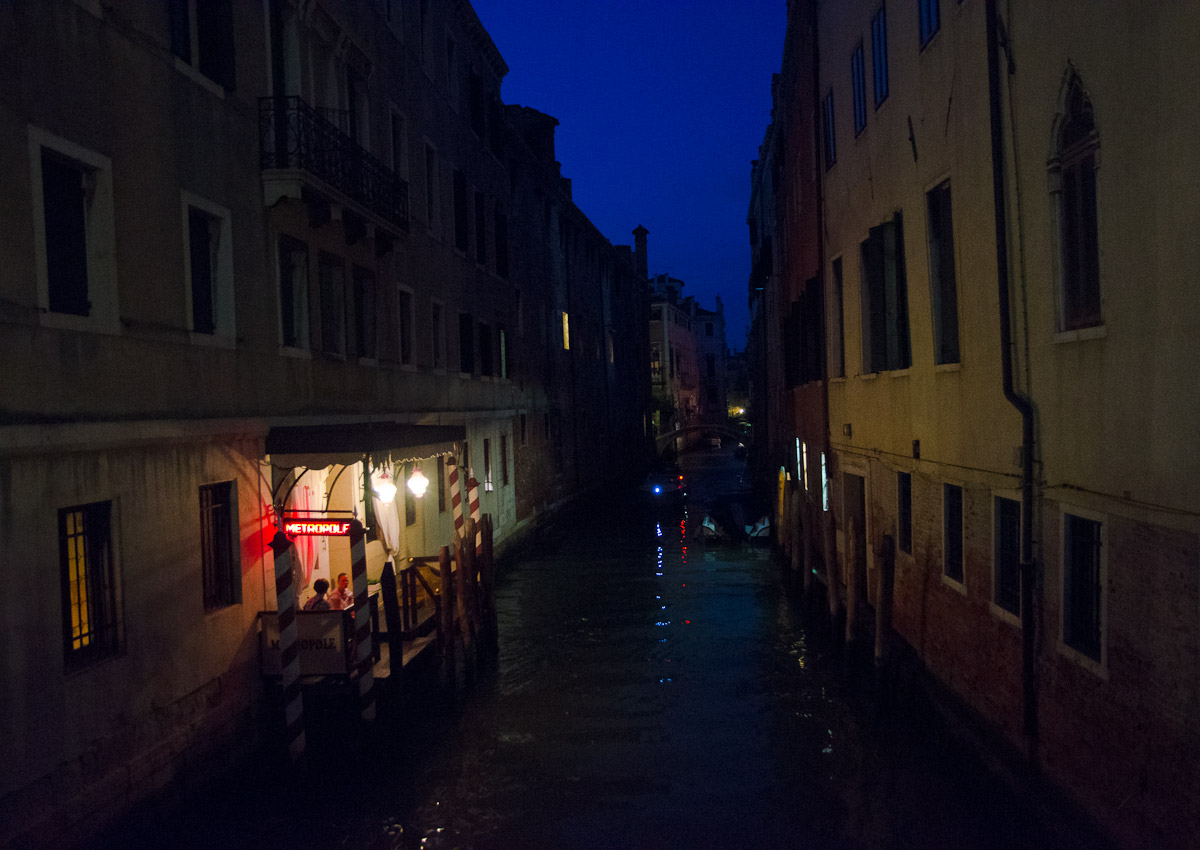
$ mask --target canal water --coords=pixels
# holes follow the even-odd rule
[[[107,847],[362,848],[392,850],[449,848],[547,850],[640,848],[922,848],[1037,848],[1057,845],[1009,792],[921,718],[881,722],[847,679],[837,653],[811,640],[766,546],[703,542],[696,533],[706,513],[749,524],[758,518],[742,481],[743,463],[727,450],[710,450],[682,458],[690,494],[684,506],[647,504],[622,491],[580,507],[548,528],[498,582],[499,656],[453,699],[413,699],[363,746],[352,730],[332,730],[315,743],[316,754],[299,774],[251,771],[165,818],[146,817],[111,838]]]

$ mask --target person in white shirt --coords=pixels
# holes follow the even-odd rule
[[[348,589],[349,579],[346,573],[342,573],[338,575],[337,584],[337,588],[329,595],[329,603],[331,608],[335,610],[349,609],[353,609],[354,605],[354,594]]]

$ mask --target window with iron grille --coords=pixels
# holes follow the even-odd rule
[[[1064,566],[1063,635],[1064,643],[1096,661],[1101,661],[1102,652],[1101,593],[1102,589],[1101,572],[1102,524],[1098,521],[1065,513],[1063,517],[1063,562]]]
[[[882,4],[872,19],[873,72],[874,94],[874,101],[876,109],[887,99],[889,92],[889,85],[887,47],[886,16],[886,8]]]
[[[829,377],[845,377],[844,319],[843,300],[843,271],[842,258],[838,257],[832,261],[832,302],[830,306],[829,324],[830,328],[830,352]]]
[[[488,260],[486,224],[487,220],[486,211],[486,198],[484,193],[480,191],[475,191],[474,196],[475,242],[476,261],[479,265],[486,266]]]
[[[483,483],[485,492],[494,490],[492,470],[492,463],[490,447],[490,439],[484,439],[483,444],[484,470],[484,481]]]
[[[851,65],[854,119],[854,131],[856,136],[862,132],[866,125],[867,115],[865,95],[864,49],[861,39],[852,53]]]
[[[69,670],[80,668],[117,653],[119,646],[119,627],[111,529],[112,502],[106,501],[60,509],[58,513],[58,529],[60,556],[65,667]]]
[[[507,486],[509,482],[508,447],[507,435],[501,435],[500,440],[501,481],[501,486]]]
[[[994,504],[994,604],[1015,616],[1020,616],[1020,501],[995,496]]]
[[[201,486],[199,492],[202,575],[204,607],[207,611],[239,603],[241,599],[240,567],[237,560],[236,491],[233,481]]]
[[[910,472],[897,472],[897,545],[900,551],[910,554],[912,553],[912,477]]]
[[[943,536],[944,576],[962,584],[964,578],[963,565],[963,491],[961,487],[953,484],[943,484]]]

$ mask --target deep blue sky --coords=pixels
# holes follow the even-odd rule
[[[648,229],[649,272],[667,272],[685,281],[684,291],[710,310],[718,293],[725,304],[729,347],[744,348],[749,251],[746,221],[751,167],[771,115],[770,76],[780,68],[786,18],[785,0],[474,0],[472,5],[510,68],[501,90],[504,102],[532,107],[559,119],[556,153],[564,175],[572,180],[575,203],[613,244],[632,244],[631,231],[640,223]]]

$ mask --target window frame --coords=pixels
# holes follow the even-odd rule
[[[872,19],[873,79],[873,91],[874,106],[877,111],[887,100],[890,93],[887,47],[887,28],[886,3],[880,5]]]
[[[825,170],[830,171],[837,162],[836,150],[835,113],[833,90],[831,86],[822,100],[822,131],[824,162]]]
[[[941,555],[941,573],[942,583],[966,595],[966,503],[967,489],[962,481],[942,481],[942,489],[941,510],[942,514],[941,531],[942,550]],[[949,517],[947,511],[947,497],[951,488],[957,490],[959,499],[958,520],[958,560],[959,574],[957,578],[948,571],[950,566],[948,543],[950,539]]]
[[[123,653],[123,616],[118,564],[117,507],[112,499],[61,507],[57,512],[57,533],[58,537],[64,670],[70,673],[90,668]],[[83,580],[87,585],[87,600],[100,596],[100,610],[88,610],[88,620],[99,615],[102,621],[94,631],[100,635],[94,644],[90,638],[78,647],[71,646],[76,642],[74,613],[79,606],[78,596],[72,601],[72,583],[79,583],[72,576],[68,539],[76,536],[82,538],[86,573]],[[93,581],[94,572],[87,560],[94,554],[102,555],[104,561],[99,578]],[[88,536],[88,514],[94,514],[92,522],[103,522],[101,533],[97,540]],[[83,526],[78,535],[68,528],[67,519],[71,513],[80,513]]]
[[[867,128],[867,114],[865,94],[865,71],[864,48],[863,40],[860,39],[852,52],[851,61],[851,85],[854,123],[854,134],[856,138]]]
[[[1108,517],[1098,512],[1072,505],[1061,504],[1059,510],[1059,579],[1060,605],[1058,647],[1060,652],[1102,678],[1107,679],[1108,645]],[[1098,658],[1068,642],[1067,627],[1068,613],[1067,516],[1097,524],[1099,528],[1097,575],[1098,631]]]
[[[940,0],[918,0],[918,29],[920,50],[924,50],[932,41],[940,31]]]
[[[39,323],[46,327],[113,334],[120,334],[115,214],[112,167],[110,159],[63,138],[31,125],[28,131],[28,140],[34,233],[35,266]],[[53,158],[63,160],[81,172],[84,192],[84,245],[88,310],[86,315],[52,311],[50,307],[50,281],[42,152],[47,150]]]
[[[203,606],[206,613],[210,613],[242,603],[242,595],[238,500],[238,491],[236,479],[202,485],[198,489],[199,524]],[[211,503],[206,507],[205,492],[216,492],[216,488],[226,488],[227,499],[223,506],[227,512],[223,534],[221,528],[211,529],[206,526],[206,519],[216,507],[217,503]],[[209,556],[213,551],[214,546],[223,547],[225,554],[224,563],[210,562]],[[224,540],[213,540],[218,535],[222,536]]]
[[[351,268],[351,283],[353,294],[354,354],[357,362],[369,365],[379,363],[379,332],[378,321],[380,300],[377,274],[374,268],[353,264]],[[366,308],[364,295],[370,293],[370,310]],[[370,340],[368,345],[365,337],[369,335]]]
[[[279,313],[278,327],[280,348],[286,352],[308,355],[311,349],[310,288],[310,253],[308,244],[303,240],[286,233],[275,233],[275,263],[277,306]],[[302,272],[299,276],[299,281],[302,285],[299,291],[295,291],[294,281],[290,283],[292,308],[292,330],[295,335],[295,345],[288,344],[285,329],[284,293],[283,291],[284,269],[282,254],[285,242],[292,243],[292,247],[300,249],[289,253],[300,253],[304,259]]]
[[[318,251],[318,296],[320,311],[320,352],[326,358],[345,360],[347,356],[347,324],[348,320],[345,265],[345,259],[339,255],[324,251]],[[326,269],[337,270],[341,286],[335,286],[336,280],[329,281],[329,294],[334,295],[340,292],[340,297],[336,303],[327,304],[326,282],[321,273]],[[333,306],[340,306],[340,317],[326,317],[326,308]],[[341,348],[332,349],[327,334],[334,331],[339,335],[335,341]]]
[[[962,341],[957,266],[957,248],[954,240],[952,180],[948,177],[938,181],[925,191],[926,246],[928,259],[933,352],[935,366],[959,365],[962,361]],[[940,206],[935,209],[935,201],[940,204],[940,198],[935,199],[935,194],[943,192],[947,209],[942,213]],[[943,219],[949,230],[948,236],[939,230]],[[951,347],[946,335],[952,324],[953,342]],[[948,254],[948,280],[943,271]],[[935,228],[935,214],[939,225]],[[939,238],[935,241],[935,229]]]
[[[222,344],[232,348],[236,339],[235,286],[232,239],[232,221],[230,211],[226,208],[185,190],[181,190],[181,205],[184,241],[184,298],[186,323],[192,342],[199,343]],[[195,326],[195,289],[191,221],[192,209],[217,224],[219,229],[215,256],[211,257],[211,273],[213,329],[211,333],[197,330]]]
[[[431,369],[439,374],[447,372],[446,317],[446,305],[441,299],[431,298],[430,303],[431,347]]]
[[[417,366],[416,351],[417,353],[415,314],[416,295],[412,287],[399,283],[396,287],[396,305],[397,361],[402,369],[415,370]],[[405,356],[406,342],[407,340],[407,357]],[[408,302],[407,311],[405,307],[406,299]]]
[[[989,605],[990,610],[1001,619],[1016,625],[1021,622],[1020,565],[1021,558],[1020,550],[1023,521],[1021,509],[1021,495],[1018,491],[1005,490],[991,492],[991,517],[992,523],[991,546],[991,575],[992,583]],[[1016,611],[1012,610],[1001,601],[1002,578],[1001,573],[1001,532],[999,508],[1001,501],[1015,505],[1016,515],[1016,536],[1014,549],[1016,560],[1014,567],[1016,571]]]

